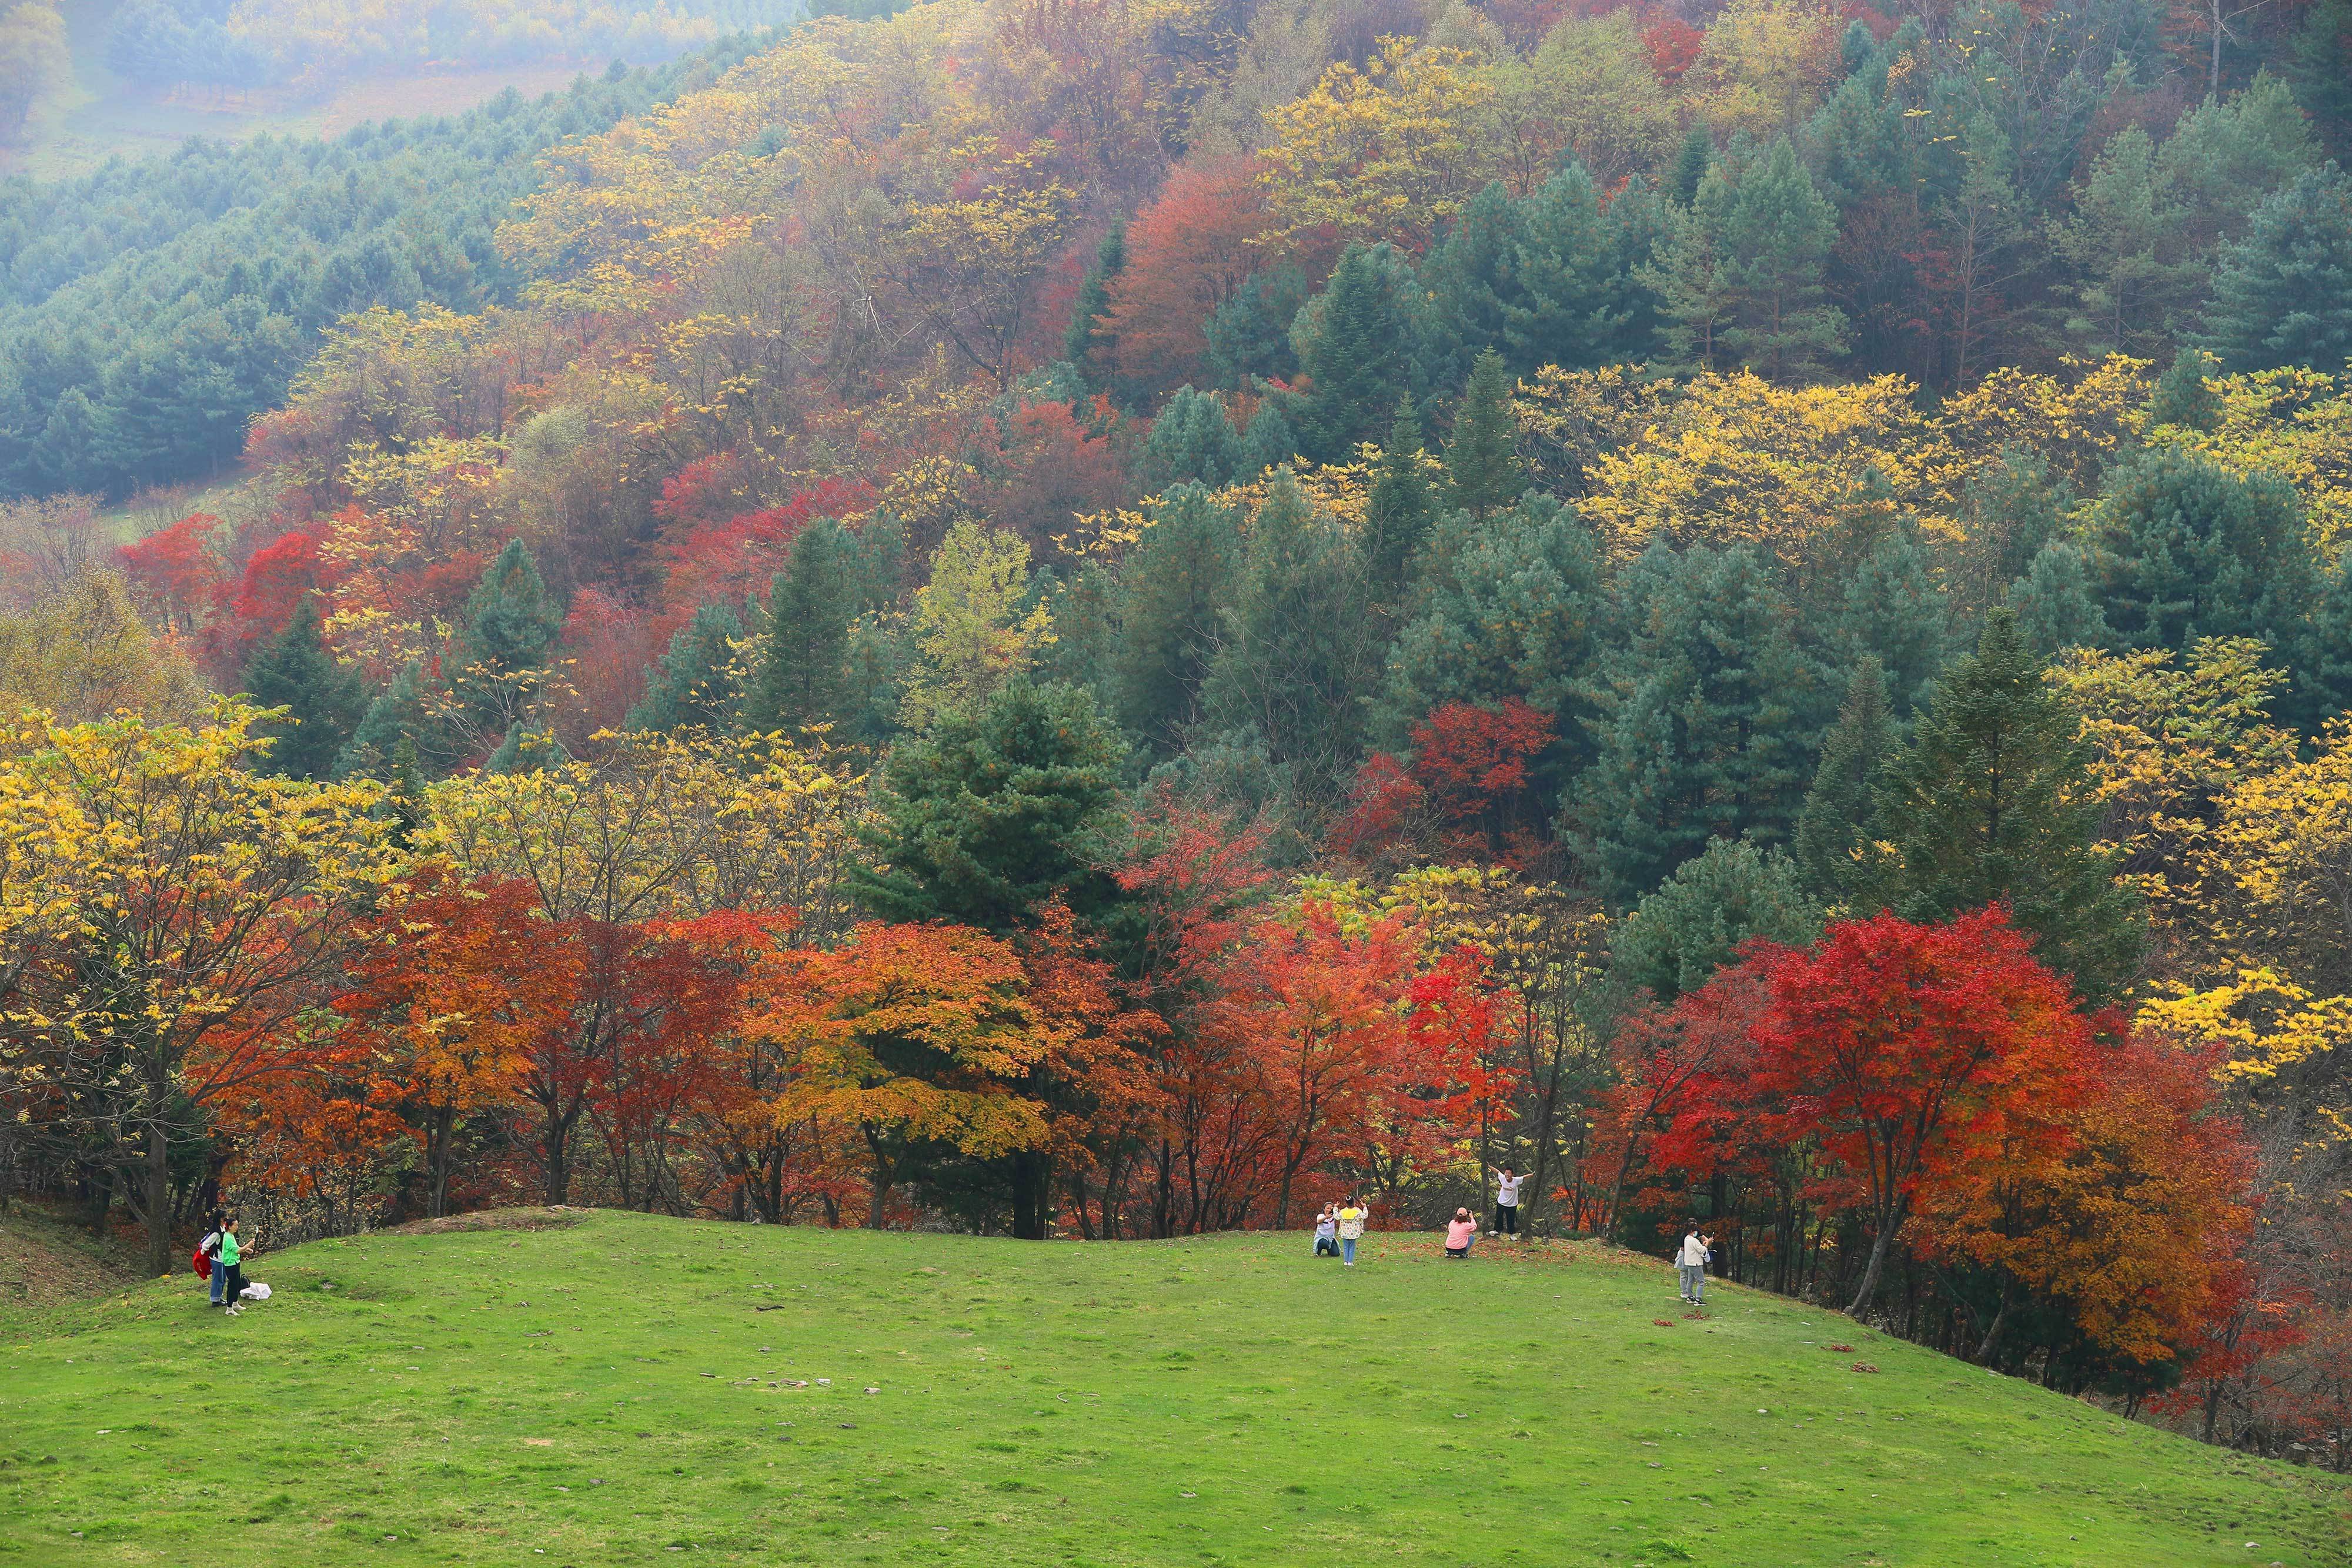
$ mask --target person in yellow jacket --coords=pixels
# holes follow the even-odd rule
[[[1360,1197],[1350,1197],[1338,1212],[1339,1232],[1344,1267],[1353,1268],[1357,1245],[1365,1231],[1368,1211]]]

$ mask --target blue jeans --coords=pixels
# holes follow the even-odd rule
[[[209,1278],[210,1301],[213,1306],[225,1305],[223,1293],[227,1272],[215,1258]]]
[[[1705,1265],[1678,1265],[1682,1294],[1695,1302],[1702,1301],[1706,1273]]]
[[[1343,1237],[1340,1241],[1344,1264],[1350,1265],[1354,1262],[1358,1238]]]

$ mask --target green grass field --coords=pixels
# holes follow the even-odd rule
[[[2326,1477],[2204,1448],[1760,1294],[1719,1288],[1704,1322],[1685,1319],[1664,1266],[1601,1249],[1545,1247],[1446,1264],[1428,1237],[1372,1237],[1354,1271],[1311,1260],[1298,1237],[1262,1235],[1097,1246],[688,1223],[599,1212],[564,1228],[375,1235],[256,1260],[276,1299],[225,1320],[186,1274],[99,1303],[12,1315],[0,1387],[0,1560],[33,1563],[292,1565],[425,1562],[538,1564],[696,1561],[1013,1564],[2341,1564],[2352,1557],[2351,1493]]]

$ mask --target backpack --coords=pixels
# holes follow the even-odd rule
[[[208,1281],[212,1272],[213,1263],[210,1255],[200,1247],[193,1255],[193,1266],[194,1271],[198,1279]]]

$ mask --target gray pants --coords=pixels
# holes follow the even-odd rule
[[[1706,1270],[1704,1265],[1677,1264],[1681,1292],[1683,1298],[1695,1301],[1702,1301]]]

